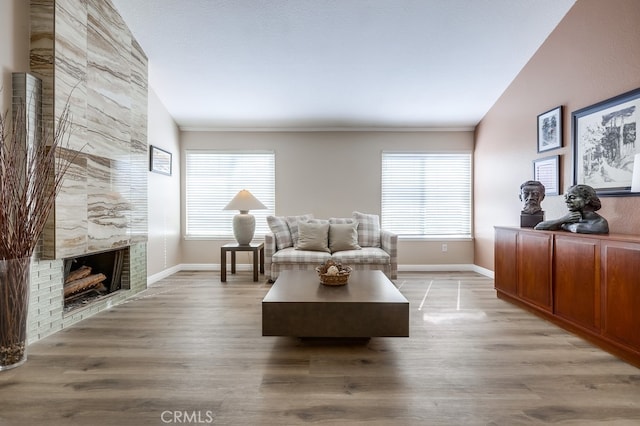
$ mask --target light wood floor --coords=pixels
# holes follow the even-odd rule
[[[220,283],[217,272],[181,272],[157,283],[134,300],[93,317],[30,346],[27,364],[0,374],[0,425],[152,425],[175,424],[281,425],[309,424],[424,425],[529,425],[533,424],[610,425],[640,425],[640,370],[537,317],[496,298],[492,280],[472,273],[401,274],[396,284],[411,303],[411,338],[374,338],[364,343],[299,340],[294,338],[261,336],[261,301],[271,285],[252,282],[248,271],[228,278],[228,283]]]

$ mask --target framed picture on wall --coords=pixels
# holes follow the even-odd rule
[[[630,191],[632,179],[635,154],[640,153],[640,144],[637,140],[637,131],[640,119],[640,88],[572,112],[572,136],[574,168],[574,184],[585,184],[594,188],[599,195],[608,196],[633,195],[640,195]]]
[[[539,159],[533,161],[533,170],[534,180],[541,182],[545,187],[545,195],[560,195],[559,182],[559,168],[560,156],[556,155]]]
[[[170,176],[172,173],[172,154],[165,150],[159,148],[155,146],[151,145],[150,148],[150,171]]]
[[[562,115],[563,107],[559,106],[539,115],[538,114],[537,123],[538,127],[537,132],[537,137],[538,141],[537,150],[539,153],[548,151],[562,147],[562,137],[563,133],[562,126]]]

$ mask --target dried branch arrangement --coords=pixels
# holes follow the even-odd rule
[[[17,259],[31,257],[43,230],[67,171],[75,154],[71,154],[65,147],[68,140],[70,127],[69,110],[65,108],[53,133],[42,130],[36,146],[28,146],[25,135],[30,130],[21,113],[16,114],[10,126],[7,113],[0,118],[0,259]]]
[[[65,174],[78,153],[66,149],[71,124],[68,108],[64,108],[53,133],[38,129],[30,129],[19,110],[10,121],[8,112],[0,117],[0,370],[17,362],[24,358],[26,338],[30,261],[62,185]],[[38,143],[26,143],[28,131],[39,131],[35,139]]]

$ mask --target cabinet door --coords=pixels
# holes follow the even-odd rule
[[[517,266],[516,255],[517,239],[518,231],[507,229],[495,229],[494,258],[495,256],[494,264],[495,276],[494,280],[496,290],[515,295],[517,291]]]
[[[521,299],[550,312],[552,308],[551,291],[551,261],[553,252],[552,241],[552,234],[541,232],[525,232],[521,231],[518,235],[517,248],[517,262],[518,284],[517,291],[518,295]]]
[[[554,245],[554,263],[553,267],[554,285],[554,314],[580,326],[599,333],[600,327],[600,245],[599,239],[580,238],[556,235]]]
[[[640,352],[640,244],[621,242],[603,242],[602,255],[604,305],[603,310],[603,334],[607,337],[632,348]]]

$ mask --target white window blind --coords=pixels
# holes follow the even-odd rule
[[[275,156],[273,151],[239,151],[187,150],[185,153],[186,237],[208,237],[233,238],[232,221],[237,211],[223,209],[240,190],[246,189],[266,206],[267,210],[253,210],[249,212],[255,216],[256,223],[255,238],[259,239],[269,230],[265,217],[274,214],[275,208]]]
[[[471,237],[471,153],[448,153],[382,152],[382,191],[381,226],[402,236],[448,237],[455,238]]]

